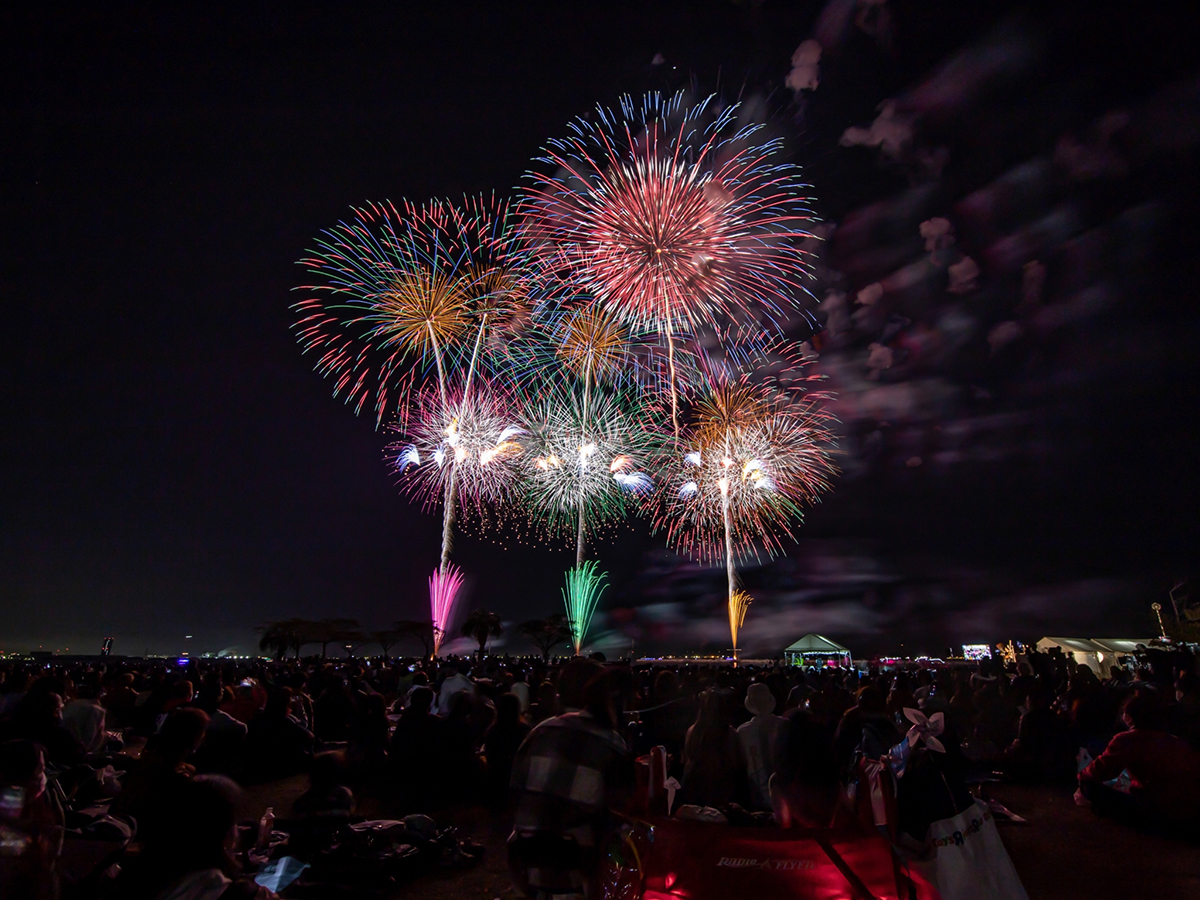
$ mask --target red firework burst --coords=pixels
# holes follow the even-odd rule
[[[545,267],[573,272],[580,287],[624,322],[670,334],[706,325],[719,328],[724,321],[749,312],[761,322],[773,322],[806,294],[807,266],[798,242],[809,236],[813,218],[798,167],[782,161],[780,142],[763,138],[760,125],[738,126],[736,105],[717,111],[713,99],[685,108],[682,94],[669,99],[649,94],[639,107],[627,97],[618,113],[600,108],[596,123],[577,119],[568,138],[551,141],[541,160],[554,174],[531,174],[533,185],[522,204],[528,233]]]

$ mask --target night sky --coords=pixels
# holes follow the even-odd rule
[[[291,335],[299,259],[316,235],[363,201],[513,191],[540,145],[572,119],[627,92],[685,89],[749,101],[804,167],[826,225],[813,289],[821,368],[839,397],[844,476],[808,518],[788,559],[745,572],[754,601],[744,632],[752,648],[773,652],[811,629],[869,650],[1058,635],[1143,637],[1155,631],[1148,605],[1197,566],[1197,223],[1200,96],[1194,23],[1142,5],[921,2],[713,2],[656,4],[393,4],[383,8],[279,4],[229,14],[159,6],[6,9],[0,16],[1,202],[0,650],[59,649],[92,653],[111,634],[118,654],[253,647],[255,626],[276,617],[354,615],[370,628],[428,613],[425,581],[437,558],[440,518],[407,505],[380,458],[387,436],[336,400]],[[598,647],[723,648],[722,576],[670,555],[642,525],[597,552],[613,575]],[[456,556],[471,577],[464,609],[484,604],[513,622],[554,611],[570,552],[515,546],[503,536],[458,538]],[[818,87],[794,92],[787,84],[793,50],[812,37],[823,45]],[[940,216],[953,232],[929,249],[919,226]]]

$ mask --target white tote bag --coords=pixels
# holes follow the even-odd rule
[[[934,822],[930,825],[928,839],[936,853],[932,860],[915,864],[925,877],[935,884],[944,900],[1029,900],[1000,837],[991,811],[983,801],[975,800],[973,805],[954,817]]]

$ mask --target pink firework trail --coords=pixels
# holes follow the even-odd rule
[[[429,579],[431,614],[434,632],[434,643],[433,656],[437,657],[444,637],[450,627],[456,600],[463,583],[463,573],[457,566],[449,565],[443,569],[435,569]]]

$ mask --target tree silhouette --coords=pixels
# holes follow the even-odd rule
[[[431,657],[434,641],[434,627],[431,620],[402,620],[396,622],[393,627],[397,633],[403,637],[411,637],[421,642],[424,648],[424,657]]]
[[[289,618],[289,619],[270,622],[255,629],[260,632],[259,649],[272,654],[277,661],[283,659],[288,650],[293,650],[298,659],[302,645],[313,641],[317,623],[302,618]]]
[[[271,622],[257,628],[261,635],[258,645],[260,650],[271,654],[276,661],[281,661],[292,644],[292,634],[288,627],[289,623],[285,621]]]
[[[518,631],[529,637],[540,650],[544,662],[548,661],[551,649],[558,644],[569,642],[572,636],[568,620],[564,614],[556,613],[544,619],[538,619],[526,621],[518,626]]]
[[[336,617],[323,619],[313,623],[313,631],[309,642],[322,644],[322,658],[327,657],[327,648],[330,643],[360,643],[363,639],[359,621],[352,618]]]
[[[300,658],[302,646],[312,642],[316,623],[310,620],[298,618],[287,619],[290,633],[289,648],[294,651],[296,660]]]
[[[479,643],[479,657],[483,657],[486,643],[489,637],[499,637],[503,632],[502,622],[499,615],[485,609],[475,609],[467,618],[460,631],[462,635],[474,638]]]
[[[395,628],[390,629],[384,629],[371,632],[369,636],[372,641],[381,647],[383,658],[388,659],[388,651],[403,637],[403,633]]]

